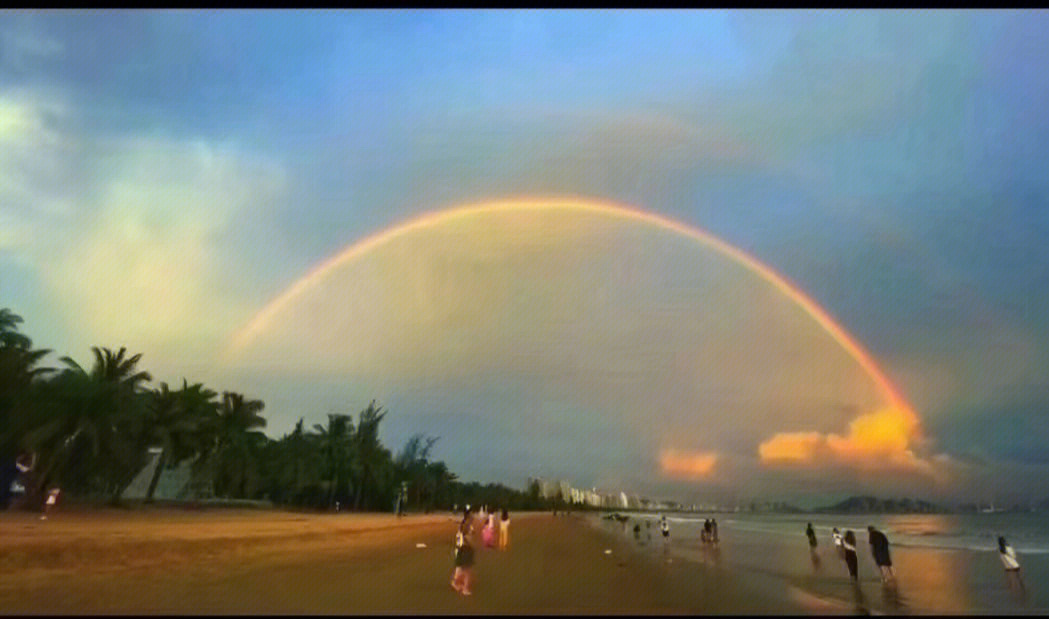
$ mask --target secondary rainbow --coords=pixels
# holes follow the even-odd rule
[[[275,316],[292,301],[321,282],[330,272],[357,259],[397,237],[457,219],[504,211],[541,210],[561,210],[590,213],[649,225],[675,232],[692,239],[735,261],[770,284],[797,304],[846,350],[871,378],[888,401],[909,411],[914,410],[880,369],[869,352],[817,303],[796,285],[761,261],[706,231],[641,209],[601,200],[576,198],[518,198],[505,200],[475,203],[424,214],[366,237],[320,263],[271,301],[244,326],[233,335],[222,356],[227,361],[269,326]]]

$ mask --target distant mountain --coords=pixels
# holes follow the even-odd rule
[[[922,500],[904,498],[900,499],[884,499],[868,496],[854,496],[833,505],[817,508],[811,511],[818,513],[946,513],[950,511],[941,506]]]

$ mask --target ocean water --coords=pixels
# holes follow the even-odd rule
[[[715,569],[730,569],[768,584],[786,587],[792,596],[842,610],[876,614],[949,613],[1049,613],[1049,517],[1043,513],[1011,513],[951,515],[795,515],[726,513],[689,515],[668,514],[672,539],[667,551],[677,558],[698,562]],[[897,578],[897,587],[883,587],[868,546],[867,525],[873,525],[887,535]],[[635,543],[641,551],[664,552],[656,514],[630,514],[631,520],[625,528],[608,522],[603,526],[632,540],[634,522],[641,522],[641,539]],[[833,526],[844,532],[851,529],[857,537],[860,584],[855,588],[830,536]],[[1017,552],[1025,589],[1009,586],[997,549],[997,535],[1004,535]],[[704,518],[712,516],[718,520],[720,543],[716,548],[699,542]],[[818,541],[816,561],[811,557],[805,532],[807,522],[812,522]]]

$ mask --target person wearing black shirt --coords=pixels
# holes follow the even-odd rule
[[[895,580],[889,550],[889,543],[887,537],[873,526],[868,526],[869,540],[874,561],[878,565],[883,583]]]
[[[858,566],[856,548],[856,538],[853,530],[847,530],[844,535],[842,546],[844,550],[844,556],[849,572],[851,578],[854,582],[858,582]]]

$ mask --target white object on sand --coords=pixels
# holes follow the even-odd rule
[[[612,554],[612,550],[610,549],[606,549],[604,552],[604,553],[609,555]]]
[[[426,548],[426,544],[424,543],[417,543],[416,546],[416,548]]]

